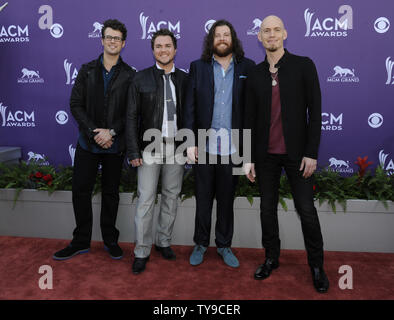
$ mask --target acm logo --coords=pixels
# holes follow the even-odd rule
[[[334,114],[330,113],[322,113],[322,125],[321,129],[325,131],[339,131],[343,130],[343,113],[340,114],[336,116]]]
[[[29,42],[29,26],[27,25],[23,27],[19,25],[12,25],[6,26],[2,25],[0,31],[0,43],[13,42]]]
[[[151,39],[154,32],[163,28],[166,28],[173,32],[175,37],[179,40],[181,36],[180,33],[180,23],[179,19],[176,23],[172,23],[171,21],[166,21],[162,20],[156,23],[152,21],[148,23],[149,16],[144,16],[144,12],[141,12],[139,18],[142,31],[141,39]]]
[[[14,111],[8,110],[8,113],[7,110],[8,106],[2,105],[4,104],[0,102],[0,114],[2,119],[1,123],[2,127],[35,127],[35,114],[33,110],[30,114],[24,110],[18,110]]]
[[[66,84],[68,85],[72,85],[74,84],[78,74],[78,70],[74,67],[73,71],[72,68],[72,63],[67,61],[67,59],[65,59],[63,64],[66,75]]]
[[[378,157],[379,157],[379,162],[381,167],[386,171],[388,175],[394,175],[394,163],[393,159],[388,159],[389,154],[384,153],[384,149],[380,150]]]
[[[339,17],[318,18],[314,18],[315,12],[312,12],[308,7],[304,12],[304,18],[306,26],[306,30],[305,37],[348,37],[348,30],[353,29],[353,11],[351,5],[343,5],[338,8],[338,13],[343,15]]]

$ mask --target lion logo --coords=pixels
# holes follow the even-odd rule
[[[45,161],[45,155],[37,154],[31,151],[29,152],[28,153],[28,162],[32,161],[30,160],[37,161]]]
[[[261,19],[257,18],[256,17],[253,21],[253,27],[247,31],[247,34],[250,35],[257,35],[260,29],[260,28],[262,21]]]
[[[97,33],[96,32],[100,33],[103,27],[103,24],[99,23],[100,22],[96,22],[94,23],[93,24],[94,29],[93,33]]]
[[[333,69],[335,73],[334,73],[333,77],[339,75],[339,77],[344,77],[349,75],[355,77],[354,70],[355,69],[350,70],[349,68],[343,68],[339,66],[335,66]]]
[[[38,71],[29,70],[26,68],[24,68],[21,70],[22,74],[22,78],[28,77],[26,78],[30,79],[34,77],[40,78],[39,73]]]
[[[329,159],[330,165],[329,165],[330,167],[335,166],[335,168],[345,166],[343,167],[349,168],[349,161],[346,162],[342,160],[337,160],[337,159],[333,157]]]
[[[253,26],[252,30],[259,30],[262,22],[263,21],[258,18],[254,19],[253,22],[254,26]]]

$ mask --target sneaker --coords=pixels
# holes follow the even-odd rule
[[[113,243],[109,245],[105,245],[104,243],[104,249],[109,252],[110,257],[113,259],[118,260],[122,258],[123,256],[123,252],[119,245],[117,243]]]
[[[207,249],[208,248],[201,245],[196,245],[194,248],[192,253],[190,257],[190,264],[194,266],[201,264],[203,261],[203,257],[205,252],[206,252]]]
[[[53,259],[56,260],[66,260],[76,255],[85,253],[89,252],[90,248],[88,247],[86,247],[74,246],[70,244],[70,245],[63,249],[57,252],[53,255]]]
[[[222,256],[223,259],[225,263],[226,264],[231,267],[235,268],[239,267],[239,262],[238,260],[232,252],[230,248],[229,247],[226,247],[222,248],[217,248],[217,251],[220,256]]]

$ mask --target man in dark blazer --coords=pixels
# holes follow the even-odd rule
[[[258,37],[266,51],[266,58],[250,72],[246,86],[245,128],[252,129],[252,163],[244,165],[245,173],[251,182],[257,176],[261,198],[262,245],[265,249],[266,261],[255,271],[255,279],[264,279],[270,276],[272,270],[279,267],[280,243],[277,210],[279,194],[278,190],[281,173],[284,168],[290,183],[296,209],[300,216],[305,245],[315,287],[318,292],[326,292],[330,286],[323,268],[323,241],[318,217],[313,198],[313,173],[316,169],[321,130],[321,95],[318,76],[314,63],[310,58],[293,55],[283,48],[283,43],[287,36],[282,20],[275,16],[268,16],[263,20]]]
[[[204,48],[201,59],[191,63],[188,86],[184,110],[184,127],[193,130],[196,138],[198,129],[209,130],[208,139],[199,142],[195,141],[195,145],[188,147],[187,151],[189,162],[196,163],[193,167],[195,178],[196,209],[194,238],[195,246],[189,262],[193,265],[198,265],[203,262],[203,256],[210,242],[211,221],[213,201],[216,196],[217,202],[217,219],[215,229],[217,251],[227,265],[238,268],[239,262],[231,250],[231,245],[233,234],[234,217],[233,206],[237,176],[233,174],[233,164],[230,156],[241,150],[241,145],[235,145],[231,138],[231,129],[243,129],[243,116],[244,84],[249,69],[255,65],[253,61],[244,57],[242,46],[231,23],[224,20],[219,20],[213,24],[205,39]],[[214,164],[210,161],[206,162],[201,159],[216,159],[218,164]],[[197,145],[203,146],[202,150]]]

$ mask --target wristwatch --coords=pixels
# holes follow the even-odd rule
[[[116,135],[116,131],[115,133],[114,129],[110,129],[110,131],[109,132],[112,137],[114,137]]]

